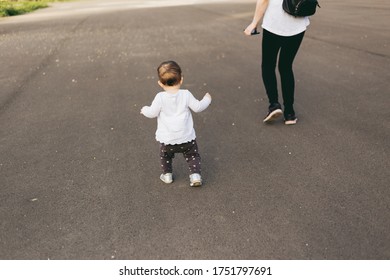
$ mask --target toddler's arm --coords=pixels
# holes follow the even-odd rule
[[[198,101],[191,93],[190,97],[189,106],[192,111],[197,112],[195,113],[201,112],[207,108],[210,104],[212,100],[211,95],[208,93],[207,92],[201,101]]]
[[[143,106],[140,113],[149,118],[154,118],[158,116],[161,110],[161,102],[159,96],[156,96],[151,105],[151,106]]]

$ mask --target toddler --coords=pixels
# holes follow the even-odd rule
[[[180,67],[175,61],[167,61],[160,64],[157,70],[159,79],[158,84],[162,87],[163,91],[158,93],[150,106],[144,106],[141,110],[141,114],[149,118],[153,118],[157,117],[157,124],[156,139],[160,144],[160,157],[162,172],[160,178],[163,182],[168,184],[173,182],[172,169],[172,163],[175,153],[183,153],[190,171],[190,186],[195,187],[202,185],[201,170],[201,160],[198,149],[195,131],[193,125],[193,121],[190,109],[195,112],[200,112],[206,109],[211,103],[211,97],[209,93],[206,93],[202,100],[198,101],[189,91],[181,88],[183,81],[182,72]]]

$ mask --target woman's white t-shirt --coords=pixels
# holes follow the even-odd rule
[[[286,13],[282,7],[283,0],[269,0],[269,3],[264,15],[263,19],[262,28],[268,31],[277,35],[284,36],[293,36],[305,31],[310,22],[308,17],[295,17]]]

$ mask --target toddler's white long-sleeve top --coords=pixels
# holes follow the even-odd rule
[[[205,96],[201,101],[198,100],[187,90],[180,89],[177,93],[159,92],[155,97],[151,105],[152,106],[144,106],[141,111],[142,114],[149,118],[153,118],[157,117],[157,123],[156,140],[161,143],[174,145],[175,144],[180,144],[188,142],[195,139],[196,137],[195,131],[193,125],[193,121],[190,109],[195,112],[200,112],[206,109],[211,104],[211,99]]]

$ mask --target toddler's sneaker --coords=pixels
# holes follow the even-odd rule
[[[280,117],[283,113],[283,112],[281,109],[281,105],[277,103],[276,104],[272,104],[269,108],[269,111],[267,115],[264,119],[263,122],[265,123],[269,123],[275,120]]]
[[[285,124],[288,125],[292,125],[296,124],[298,120],[295,115],[296,114],[289,114],[285,116]]]
[[[162,174],[161,173],[160,178],[164,183],[169,184],[173,182],[172,173],[165,173],[167,174]]]
[[[190,178],[190,186],[193,187],[198,187],[202,185],[202,182],[201,175],[197,173],[194,173],[189,176]]]

